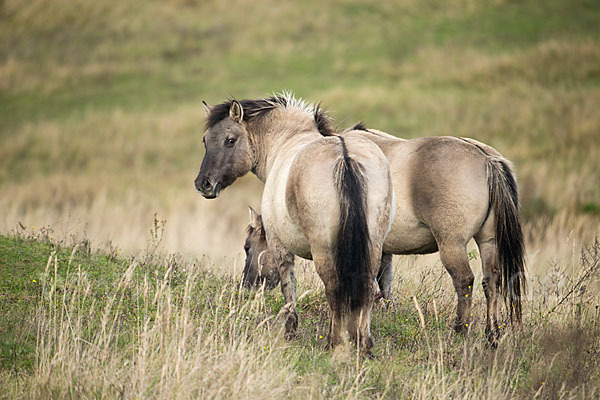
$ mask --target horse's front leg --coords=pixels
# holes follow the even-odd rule
[[[392,258],[392,254],[383,254],[381,260],[380,268],[377,274],[377,280],[380,292],[382,297],[387,300],[391,300],[392,286],[393,277]]]
[[[287,340],[291,339],[296,335],[298,324],[298,317],[296,311],[296,291],[297,285],[294,273],[294,255],[287,250],[275,235],[270,236],[267,230],[268,249],[273,262],[277,267],[279,274],[282,293],[285,301],[286,318],[285,327],[285,336]]]

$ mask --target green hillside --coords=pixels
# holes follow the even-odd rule
[[[306,1],[301,5],[263,0],[257,2],[173,1],[88,2],[83,0],[27,1],[2,1],[0,32],[0,135],[2,139],[0,184],[9,188],[25,180],[34,180],[40,189],[51,189],[45,178],[61,175],[86,181],[100,170],[101,184],[120,194],[135,179],[136,189],[145,193],[152,184],[166,190],[187,184],[199,159],[202,116],[200,100],[216,103],[230,96],[256,98],[286,88],[311,101],[323,101],[342,128],[363,119],[368,125],[406,137],[430,135],[457,135],[474,137],[493,145],[515,162],[525,190],[524,206],[527,217],[573,208],[585,213],[598,208],[599,186],[594,172],[600,168],[597,142],[600,71],[600,4],[594,0],[498,1],[485,3],[463,0],[449,2],[383,1],[375,5],[367,1]],[[550,177],[577,181],[578,191],[540,183]],[[38,207],[28,194],[23,200],[25,207]],[[178,111],[178,121],[166,119]],[[135,151],[124,149],[131,142]]]

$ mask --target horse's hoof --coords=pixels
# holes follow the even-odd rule
[[[375,358],[371,350],[369,349],[370,350],[362,351],[361,350],[361,355],[366,358],[370,360],[373,360]]]
[[[488,343],[488,346],[492,349],[496,349],[498,346],[499,339],[501,335],[501,333],[499,329],[486,329],[486,335]]]
[[[290,328],[289,330],[287,325],[286,323],[286,330],[284,336],[284,338],[288,341],[294,340],[298,335],[297,326],[292,329]]]
[[[386,311],[390,311],[394,305],[394,302],[391,296],[390,294],[390,296],[384,297],[382,301],[384,310]]]
[[[297,336],[297,332],[295,331],[287,332],[286,330],[284,337],[287,341],[291,341],[294,340]]]
[[[385,297],[381,291],[378,291],[374,296],[374,302],[376,303],[385,298]]]
[[[297,314],[293,313],[289,314],[286,320],[285,327],[285,336],[286,340],[291,340],[297,336],[298,320]]]
[[[363,342],[362,344],[360,354],[369,359],[373,359],[374,358],[371,350],[373,346],[374,343],[372,338],[371,337],[367,337]]]
[[[333,340],[329,337],[325,346],[325,349],[328,351],[332,351],[342,343],[338,340],[334,342],[331,341]]]
[[[464,335],[464,334],[468,333],[469,324],[467,323],[456,323],[454,326],[454,331],[458,334]]]

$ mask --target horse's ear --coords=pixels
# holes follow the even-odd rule
[[[209,115],[212,108],[208,103],[203,100],[202,102],[204,110],[207,116]]]
[[[254,229],[258,229],[262,228],[262,221],[261,217],[253,208],[249,206],[248,209],[249,207],[250,226]]]
[[[235,100],[233,100],[229,111],[229,115],[231,119],[238,123],[241,123],[243,119],[243,108],[239,102]]]

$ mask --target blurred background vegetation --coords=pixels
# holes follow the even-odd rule
[[[200,102],[218,103],[229,97],[258,98],[287,88],[311,102],[323,101],[341,129],[362,119],[367,125],[407,138],[431,135],[469,136],[492,145],[514,162],[520,184],[530,254],[547,249],[551,258],[570,236],[583,240],[599,232],[600,209],[600,2],[593,0],[497,1],[454,0],[450,2],[414,0],[381,1],[353,0],[286,2],[272,0],[218,1],[1,0],[0,11],[0,231],[13,231],[20,223],[28,230],[48,225],[61,240],[85,234],[98,244],[110,241],[131,252],[147,244],[154,214],[167,221],[163,240],[169,250],[198,255],[239,255],[247,217],[246,204],[259,207],[262,184],[252,175],[233,185],[218,200],[206,201],[191,186],[203,157],[201,141],[204,114]]]

